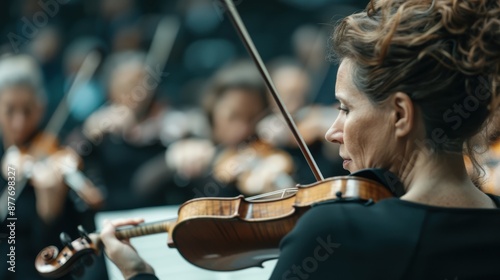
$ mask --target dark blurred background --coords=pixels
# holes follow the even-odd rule
[[[0,43],[2,52],[21,52],[33,54],[41,62],[49,93],[49,113],[55,107],[63,92],[65,71],[70,63],[69,51],[78,52],[78,43],[82,49],[94,45],[100,46],[105,55],[124,50],[138,50],[148,51],[157,25],[163,15],[176,15],[180,21],[180,29],[164,72],[170,73],[169,78],[163,80],[160,92],[168,101],[176,105],[192,104],[197,96],[195,90],[197,83],[210,76],[220,66],[236,58],[248,56],[236,33],[226,16],[222,0],[198,0],[168,1],[148,0],[141,1],[127,0],[19,0],[7,0],[0,11],[0,24],[1,30]],[[237,0],[235,3],[264,61],[268,61],[276,57],[300,55],[300,39],[314,38],[316,29],[331,31],[331,26],[342,16],[364,8],[367,0],[280,0],[262,1]],[[320,95],[316,98],[321,102],[332,102],[332,95],[328,95],[333,88],[335,75],[331,74],[327,80],[325,87],[326,96]]]

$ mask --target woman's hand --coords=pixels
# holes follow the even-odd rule
[[[37,212],[40,217],[46,224],[50,224],[63,213],[68,190],[63,181],[62,175],[52,163],[48,161],[39,161],[34,163],[32,170],[31,183],[35,191]]]
[[[152,267],[140,257],[134,247],[130,244],[129,240],[118,240],[115,235],[116,227],[131,225],[136,225],[142,223],[144,219],[124,219],[120,220],[110,221],[108,220],[104,221],[104,225],[100,235],[100,239],[104,245],[106,254],[111,261],[119,268],[125,279],[129,279],[134,276],[140,273],[145,273],[154,274],[154,271]]]

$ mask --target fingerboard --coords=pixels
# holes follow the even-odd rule
[[[169,228],[176,220],[166,220],[164,221],[154,222],[142,224],[136,226],[124,228],[120,228],[116,230],[116,235],[118,239],[126,239],[134,237],[149,235],[168,232]]]

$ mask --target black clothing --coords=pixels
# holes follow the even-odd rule
[[[500,279],[500,197],[489,195],[499,209],[472,209],[436,207],[393,198],[385,199],[375,204],[358,201],[330,201],[316,204],[301,217],[293,230],[280,242],[280,257],[271,277],[272,280],[329,279],[381,279],[385,280],[398,279],[454,280],[473,279]],[[370,178],[383,184],[398,197],[401,192],[402,183],[392,173],[379,169],[367,169],[356,173],[357,176]],[[156,279],[149,276],[137,276],[134,280]]]
[[[143,179],[153,176],[153,167],[164,158],[165,148],[159,141],[155,141],[146,145],[140,146],[129,143],[120,136],[109,134],[104,134],[97,143],[93,143],[84,136],[80,128],[74,130],[66,142],[72,147],[81,155],[84,162],[84,172],[95,185],[102,190],[106,197],[104,206],[100,211],[111,211],[156,206],[165,205],[165,197],[157,192],[144,194],[141,188],[145,183],[147,185],[152,184]],[[168,179],[160,177],[153,178],[154,184],[161,186],[167,192],[171,190]],[[175,194],[181,197],[172,201],[171,204],[180,204],[185,201],[184,196]],[[140,171],[145,176],[139,176],[139,181],[136,173]],[[154,159],[153,165],[144,165]]]
[[[129,279],[132,280],[156,280],[158,279],[155,275],[151,274],[141,273],[143,274],[138,274],[135,276]]]
[[[306,279],[424,279],[428,280],[437,279],[500,279],[500,209],[471,209],[435,207],[394,198],[390,198],[371,205],[352,203],[329,202],[320,204],[307,211],[294,228],[280,243],[281,254],[271,279],[287,279],[291,280]],[[498,197],[491,196],[499,208],[500,201]]]

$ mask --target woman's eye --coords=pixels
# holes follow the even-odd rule
[[[342,111],[346,113],[347,115],[349,111],[348,108],[347,109],[344,105],[340,105],[338,108],[339,111]]]

